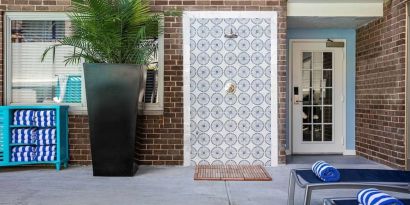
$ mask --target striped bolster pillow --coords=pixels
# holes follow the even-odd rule
[[[326,182],[335,182],[340,180],[340,174],[338,170],[334,167],[327,163],[323,161],[318,161],[312,165],[312,170],[316,175],[319,178],[323,181]]]
[[[359,204],[364,205],[404,205],[401,201],[389,195],[378,190],[378,189],[371,188],[369,189],[365,189],[358,192],[357,197]]]

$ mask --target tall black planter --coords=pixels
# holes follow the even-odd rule
[[[84,64],[84,71],[86,92],[89,122],[93,171],[93,176],[132,176],[136,173],[137,166],[134,161],[135,143],[138,98],[142,76],[142,67],[137,65],[117,64]]]

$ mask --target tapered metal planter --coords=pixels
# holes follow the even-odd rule
[[[143,74],[143,67],[138,65],[116,64],[84,64],[84,71],[87,103],[89,122],[91,146],[93,173],[94,176],[132,176],[136,173],[137,166],[134,160],[136,127],[138,100],[140,89],[140,84]]]

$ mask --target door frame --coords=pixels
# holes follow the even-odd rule
[[[293,95],[293,68],[292,70],[293,64],[293,45],[296,43],[314,43],[325,42],[329,39],[289,39],[289,51],[288,60],[289,58],[288,71],[288,96],[289,94],[288,101],[288,111],[289,109],[288,116],[289,116],[288,121],[289,124],[288,129],[288,135],[289,137],[288,146],[286,150],[286,154],[289,155],[293,154]],[[346,45],[346,39],[332,39],[332,40],[341,42],[345,43],[343,50],[342,73],[343,73],[342,80],[342,93],[343,97],[342,108],[343,109],[342,114],[342,135],[343,155],[354,155],[351,150],[347,150],[346,145],[346,138],[347,140],[346,131],[346,111],[347,113],[346,106],[346,68],[347,60]]]
[[[278,94],[279,85],[278,84],[278,41],[277,32],[279,26],[278,23],[278,15],[276,11],[184,11],[182,16],[183,50],[183,104],[187,106],[183,106],[183,135],[184,159],[183,166],[190,166],[191,162],[191,158],[190,154],[191,150],[190,133],[190,60],[190,24],[189,19],[192,18],[269,18],[271,22],[271,78],[271,113],[277,113],[271,115],[271,166],[278,166],[279,162],[279,139],[278,108],[279,101]]]
[[[405,74],[405,80],[406,84],[405,86],[406,92],[405,90],[406,95],[405,102],[405,111],[406,109],[405,116],[406,114],[405,121],[405,168],[406,170],[410,170],[410,130],[409,132],[410,126],[410,109],[409,111],[410,103],[410,82],[409,84],[410,76],[410,72],[407,70],[410,69],[410,2],[407,2],[406,7],[406,32],[405,40],[406,38],[405,51],[406,52],[405,59],[405,67],[406,65]]]

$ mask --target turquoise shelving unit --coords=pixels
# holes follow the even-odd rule
[[[44,164],[55,164],[56,170],[60,170],[62,166],[67,167],[69,158],[68,137],[68,106],[58,105],[40,105],[38,106],[0,106],[0,166],[16,166],[21,165]],[[36,144],[26,144],[24,143],[12,144],[11,137],[11,130],[14,128],[38,128],[35,126],[13,125],[13,113],[17,110],[55,110],[56,116],[56,125],[52,127],[40,127],[43,128],[56,128],[56,160],[52,161],[40,161],[18,162],[11,162],[11,153],[12,147],[17,146],[22,146],[26,145],[37,146]]]

